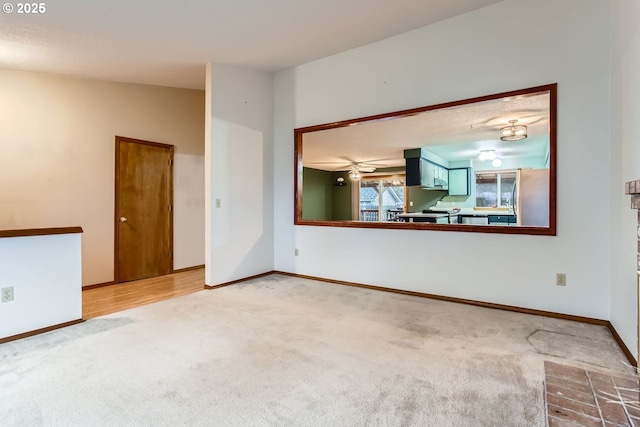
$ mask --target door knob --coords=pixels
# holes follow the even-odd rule
[[[124,223],[124,222],[128,221],[128,218],[124,217],[120,217],[119,220]]]

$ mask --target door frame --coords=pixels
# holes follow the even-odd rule
[[[114,204],[114,284],[119,283],[119,264],[118,260],[119,250],[119,221],[120,215],[119,208],[120,190],[119,192],[120,178],[120,146],[122,142],[153,146],[169,150],[170,160],[169,181],[169,200],[171,208],[169,222],[169,243],[171,254],[169,275],[174,272],[174,260],[175,256],[174,247],[174,189],[173,176],[174,154],[175,146],[173,145],[154,142],[115,135],[115,181]]]

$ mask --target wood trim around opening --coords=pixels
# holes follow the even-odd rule
[[[5,230],[0,230],[0,238],[22,237],[39,236],[50,235],[83,233],[82,227],[77,226],[75,227],[69,227],[47,228],[27,229]]]
[[[294,129],[294,225],[332,227],[441,231],[490,233],[499,234],[557,236],[557,157],[557,83],[544,85],[438,104],[335,122],[298,128]],[[303,167],[303,134],[310,132],[325,130],[414,115],[425,112],[504,98],[535,94],[549,91],[550,100],[549,117],[550,124],[549,129],[550,158],[549,227],[520,226],[516,227],[499,227],[488,225],[439,224],[423,222],[415,223],[313,220],[302,219]]]
[[[153,146],[161,148],[169,149],[171,163],[169,183],[170,195],[170,203],[172,207],[170,214],[170,218],[169,222],[170,226],[169,234],[171,256],[170,265],[170,274],[175,272],[173,268],[175,256],[174,247],[174,212],[175,208],[174,203],[173,166],[175,163],[174,157],[175,145],[166,144],[143,140],[120,136],[115,135],[115,174],[114,207],[114,279],[113,284],[119,283],[118,276],[118,254],[119,244],[118,223],[120,215],[119,210],[119,191],[120,177],[119,173],[120,167],[120,143],[125,142]]]

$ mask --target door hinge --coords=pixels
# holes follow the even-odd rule
[[[172,256],[172,251],[169,251],[168,255],[170,259]]]
[[[168,161],[169,166],[172,166],[173,161],[174,160],[170,159]]]
[[[172,205],[169,205],[168,207],[168,211],[171,212],[172,212]]]

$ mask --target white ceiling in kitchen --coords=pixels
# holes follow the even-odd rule
[[[303,166],[326,170],[343,170],[353,163],[375,163],[378,168],[404,166],[404,149],[423,147],[449,161],[476,159],[481,150],[495,150],[501,159],[520,157],[540,157],[545,155],[549,141],[549,93],[513,97],[429,111],[400,118],[388,119],[361,123],[356,125],[306,133],[303,138]],[[513,118],[528,128],[528,136],[525,140],[512,142],[500,140],[500,129],[508,125]]]

